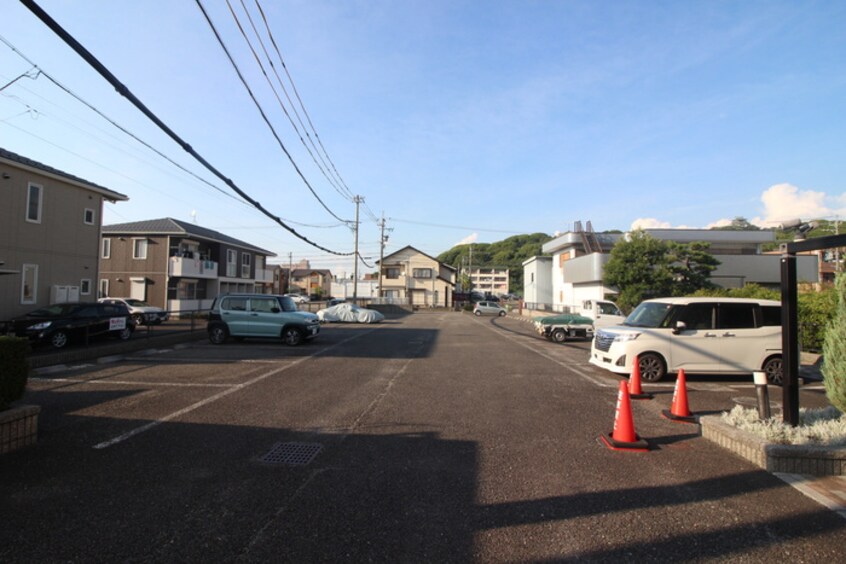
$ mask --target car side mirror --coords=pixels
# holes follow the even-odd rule
[[[686,323],[682,321],[677,321],[673,330],[673,334],[678,334],[683,332],[688,329],[687,328]]]
[[[281,312],[281,309],[277,307],[273,307],[271,310],[272,313],[276,314]]]

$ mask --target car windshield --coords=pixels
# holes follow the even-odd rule
[[[28,317],[62,317],[71,315],[83,306],[76,304],[73,305],[69,304],[56,304],[47,307],[41,308],[27,314]]]
[[[652,328],[665,327],[670,313],[672,309],[672,304],[657,302],[643,302],[633,310],[631,314],[626,318],[622,325],[627,326]]]
[[[125,302],[129,305],[135,307],[146,307],[150,305],[146,302],[141,300],[135,299],[126,299]]]
[[[291,298],[287,296],[283,296],[280,300],[282,307],[283,312],[294,312],[299,311],[295,303]]]

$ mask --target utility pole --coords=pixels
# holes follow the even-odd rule
[[[287,289],[285,293],[290,293],[291,282],[292,276],[292,252],[289,252],[289,266],[287,279],[286,284]]]
[[[355,230],[354,228],[355,236],[354,270],[353,293],[353,301],[355,302],[357,299],[358,264],[359,254],[358,248],[359,240],[359,206],[363,199],[362,197],[357,195],[353,198],[356,205],[355,218]]]
[[[378,296],[379,298],[383,297],[382,287],[383,273],[383,267],[384,249],[389,237],[385,235],[385,223],[384,210],[379,224],[381,229],[380,242],[379,276],[378,281]]]

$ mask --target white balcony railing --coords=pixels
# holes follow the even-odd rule
[[[169,258],[169,275],[176,277],[187,277],[212,279],[218,277],[218,263],[214,261],[183,257],[174,256]]]

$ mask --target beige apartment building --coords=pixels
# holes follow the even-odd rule
[[[9,151],[0,148],[0,193],[3,203],[0,207],[0,321],[7,320],[52,303],[96,301],[96,282],[98,278],[98,252],[104,202],[128,201],[127,196]]]

